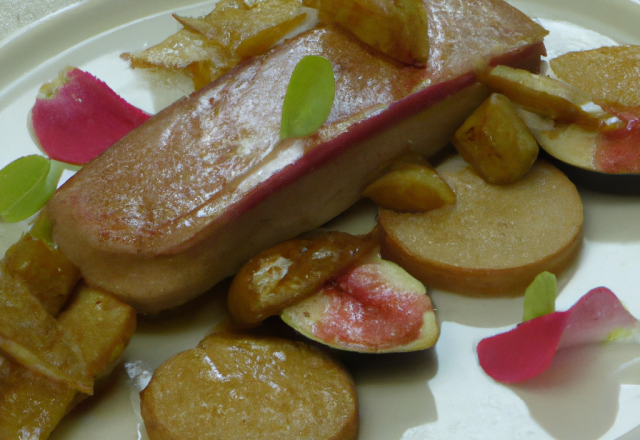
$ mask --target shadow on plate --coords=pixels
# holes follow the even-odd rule
[[[434,398],[428,386],[428,381],[434,377],[438,369],[437,357],[434,349],[409,353],[374,355],[360,355],[344,361],[356,380],[361,417],[360,438],[370,440],[392,440],[399,439],[407,429],[437,421],[437,414]]]
[[[615,343],[606,345],[592,344],[562,350],[557,353],[549,369],[539,376],[523,383],[509,386],[527,405],[533,418],[553,437],[562,440],[596,440],[610,430],[614,423],[618,412],[620,388],[621,384],[640,385],[640,345],[632,343]]]

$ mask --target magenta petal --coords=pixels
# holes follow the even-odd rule
[[[96,157],[132,130],[147,120],[150,115],[126,102],[103,82],[87,72],[74,68],[65,72],[68,81],[58,89],[52,98],[38,98],[32,110],[32,123],[35,134],[44,152],[53,159],[67,163],[84,164]]]
[[[508,332],[484,339],[478,345],[477,349],[480,365],[489,376],[499,382],[512,383],[523,381],[537,376],[548,368],[557,349],[581,344],[604,341],[617,329],[638,329],[638,322],[622,305],[618,299],[609,289],[601,287],[592,290],[582,297],[572,308],[565,312],[557,312],[525,322]]]
[[[523,323],[508,332],[484,339],[478,344],[477,350],[480,364],[484,371],[496,381],[507,383],[519,382],[536,376],[548,368],[552,360],[566,326],[567,320],[567,312],[556,312]]]
[[[565,331],[560,342],[559,348],[567,347],[594,342],[605,341],[611,334],[617,330],[626,328],[631,329],[638,325],[638,320],[625,309],[615,294],[605,287],[599,287],[592,290],[585,295],[569,310],[571,314]]]

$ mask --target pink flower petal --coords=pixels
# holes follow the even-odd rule
[[[67,163],[84,164],[96,157],[132,130],[147,120],[150,115],[126,102],[104,83],[88,73],[75,68],[63,72],[65,83],[55,91],[51,98],[38,98],[32,110],[32,123],[35,134],[44,152],[53,159]]]
[[[513,383],[533,378],[547,369],[558,349],[588,343],[605,341],[616,331],[623,329],[638,331],[640,327],[638,322],[622,305],[616,296],[608,288],[600,287],[587,292],[571,309],[564,312],[556,312],[525,322],[508,332],[484,339],[478,345],[477,349],[480,365],[487,374],[498,382]]]

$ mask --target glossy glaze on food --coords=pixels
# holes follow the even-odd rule
[[[354,203],[380,166],[410,146],[431,154],[447,142],[453,131],[485,96],[485,90],[475,84],[473,68],[492,59],[534,69],[544,48],[540,42],[546,32],[514,8],[495,0],[467,2],[448,0],[426,3],[430,25],[431,58],[426,70],[408,67],[382,57],[358,41],[335,28],[319,27],[285,43],[263,57],[249,60],[188,99],[175,103],[144,124],[78,173],[54,197],[48,207],[54,226],[54,239],[69,258],[79,266],[86,281],[114,293],[145,313],[182,304],[236,271],[243,262],[263,248],[321,225]],[[312,53],[330,59],[336,73],[337,97],[326,125],[309,138],[277,142],[281,105],[290,72],[301,57]]]

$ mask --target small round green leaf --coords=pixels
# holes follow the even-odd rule
[[[283,106],[280,133],[280,140],[309,136],[315,133],[326,120],[330,114],[335,94],[335,84],[333,68],[328,60],[319,56],[306,56],[299,61],[294,70],[287,88]]]
[[[557,295],[557,284],[555,275],[546,271],[539,274],[527,288],[525,294],[523,318],[523,322],[555,312],[555,303]]]
[[[55,190],[60,176],[61,169],[51,166],[51,161],[43,156],[35,155],[30,155],[18,159],[10,163],[0,171],[0,215],[6,222],[15,222],[23,220],[34,214],[46,204]]]

